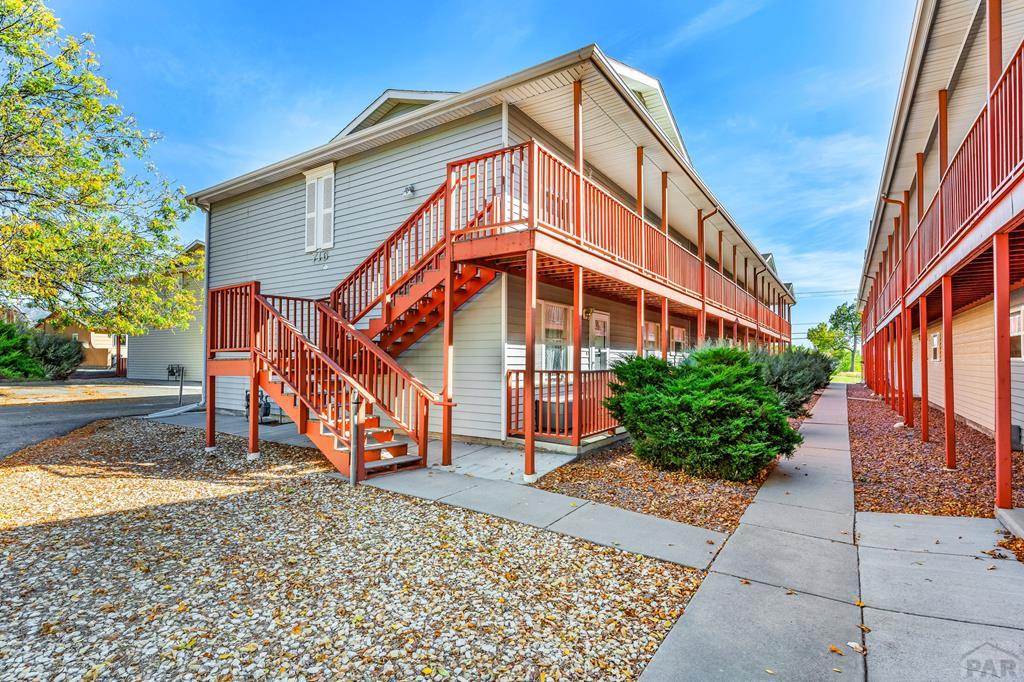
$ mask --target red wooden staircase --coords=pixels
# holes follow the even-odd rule
[[[249,351],[251,381],[273,399],[341,473],[353,480],[426,465],[429,406],[443,404],[442,398],[422,384],[394,359],[441,323],[447,292],[446,279],[448,252],[445,237],[445,189],[443,185],[323,300],[262,294],[258,281],[209,290],[211,364],[239,362],[219,355]],[[458,308],[494,279],[495,272],[477,266],[456,264],[451,285],[452,305]],[[470,223],[487,218],[491,205],[485,204]]]

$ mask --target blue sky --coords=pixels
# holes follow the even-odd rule
[[[609,55],[659,77],[665,87],[695,167],[758,247],[775,252],[782,277],[795,282],[801,301],[794,311],[795,338],[845,300],[853,300],[913,12],[913,0],[721,0],[717,2],[585,3],[500,2],[412,3],[285,3],[257,0],[243,2],[50,0],[68,32],[94,34],[103,71],[124,106],[144,127],[163,134],[152,156],[161,173],[191,192],[327,141],[387,87],[462,91],[595,41]],[[198,214],[182,228],[184,241],[202,236],[202,217]]]

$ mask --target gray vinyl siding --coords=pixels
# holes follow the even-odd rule
[[[994,428],[994,340],[993,303],[987,302],[953,316],[953,384],[955,413],[990,434]],[[1024,426],[1024,360],[1011,358],[1011,424]],[[929,400],[932,406],[942,409],[944,404],[944,378],[940,344],[940,360],[928,360]],[[921,395],[919,335],[915,331],[912,341],[913,359],[912,374],[915,397]],[[1011,291],[1011,309],[1017,309],[1024,305],[1024,288]],[[941,319],[929,322],[928,335],[939,333],[941,345]]]
[[[176,364],[185,366],[185,381],[192,382],[203,381],[203,361],[205,342],[203,331],[205,316],[205,301],[203,300],[201,283],[194,288],[199,301],[192,319],[186,329],[154,330],[142,335],[130,336],[127,343],[127,375],[129,379],[152,380],[167,380],[167,365]]]
[[[336,162],[335,175],[334,247],[327,251],[327,261],[314,263],[314,254],[305,252],[304,229],[304,178],[301,174],[211,206],[209,249],[209,278],[211,287],[253,280],[260,281],[262,292],[315,298],[325,296],[410,215],[443,181],[447,163],[501,147],[501,111],[495,108],[436,128],[426,133]],[[217,380],[217,408],[242,410],[247,382],[242,378],[224,377]],[[415,185],[415,196],[403,197],[403,187]],[[500,347],[500,334],[494,337],[494,347]]]
[[[500,276],[456,310],[454,325],[455,355],[453,384],[454,400],[457,404],[453,411],[453,432],[458,435],[497,440],[503,438],[503,379],[501,350],[502,328],[502,284]],[[443,326],[438,326],[399,357],[402,365],[434,391],[440,392],[442,385],[443,351]],[[432,408],[430,415],[430,432],[441,432],[441,409]]]

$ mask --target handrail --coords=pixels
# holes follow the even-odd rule
[[[427,388],[422,382],[410,373],[393,357],[386,352],[361,330],[342,317],[333,309],[321,302],[316,302],[316,306],[319,312],[329,317],[334,321],[347,333],[352,335],[363,346],[378,359],[388,364],[394,372],[416,387],[418,392],[427,400],[437,405],[445,404],[443,397]]]
[[[362,386],[337,363],[313,343],[310,339],[306,338],[296,326],[282,316],[263,295],[256,294],[255,299],[257,304],[269,312],[271,316],[275,318],[282,328],[295,335],[297,341],[301,347],[320,357],[328,370],[339,375],[339,378],[360,394],[369,406],[377,403],[376,398]],[[262,355],[266,361],[266,350],[262,350],[256,347],[265,344],[266,336],[260,333],[265,331],[257,325],[254,330],[254,344],[253,351]]]
[[[660,228],[647,221],[643,216],[561,159],[538,141],[533,140],[449,164],[449,182],[452,187],[452,233],[460,241],[492,236],[504,230],[521,230],[525,227],[546,231],[562,240],[581,245],[608,259],[639,270],[645,275],[692,293],[699,291],[700,258]],[[758,311],[770,305],[760,301],[754,310],[740,304],[739,286],[724,277],[718,303],[751,320],[770,317]],[[496,202],[492,219],[471,221],[466,218],[489,196]],[[771,318],[772,328],[781,331],[785,327]],[[576,213],[582,214],[583,220],[577,225]]]
[[[418,209],[390,235],[358,266],[340,283],[330,293],[331,304],[336,308],[341,308],[346,318],[353,322],[357,321],[382,302],[395,285],[393,283],[404,276],[440,243],[444,242],[443,205],[445,197],[445,183],[442,183],[421,205]],[[405,267],[396,277],[395,259],[391,255],[401,244],[403,239],[411,235],[414,239],[407,242],[405,249],[398,252]]]

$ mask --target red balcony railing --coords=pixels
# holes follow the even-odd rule
[[[533,407],[534,411],[535,434],[540,437],[558,440],[571,440],[573,415],[573,372],[569,370],[539,370],[534,373],[536,396]],[[609,386],[614,376],[612,370],[581,371],[581,438],[614,429],[619,425],[604,406],[604,400],[612,395]],[[525,370],[509,370],[507,377],[507,428],[509,435],[524,435],[525,431],[524,407],[525,407]]]
[[[632,268],[651,278],[697,295],[700,291],[701,263],[699,257],[668,236],[661,228],[648,222],[637,212],[579,173],[537,142],[533,141],[449,164],[448,173],[453,237],[458,240],[476,239],[526,229],[532,225],[601,255],[610,261]],[[707,265],[708,300],[753,322],[757,320],[763,305],[752,302],[742,288]],[[762,325],[778,332],[782,331],[781,319],[765,314]]]
[[[909,241],[902,255],[906,267],[906,284],[909,289],[931,266],[962,231],[972,224],[994,199],[1024,168],[1024,42],[1022,42],[1007,65],[991,94],[941,177],[939,187],[928,208],[920,218],[917,232]],[[868,294],[865,321],[869,328],[880,322],[903,296],[898,277],[893,273],[880,289],[877,283]]]

